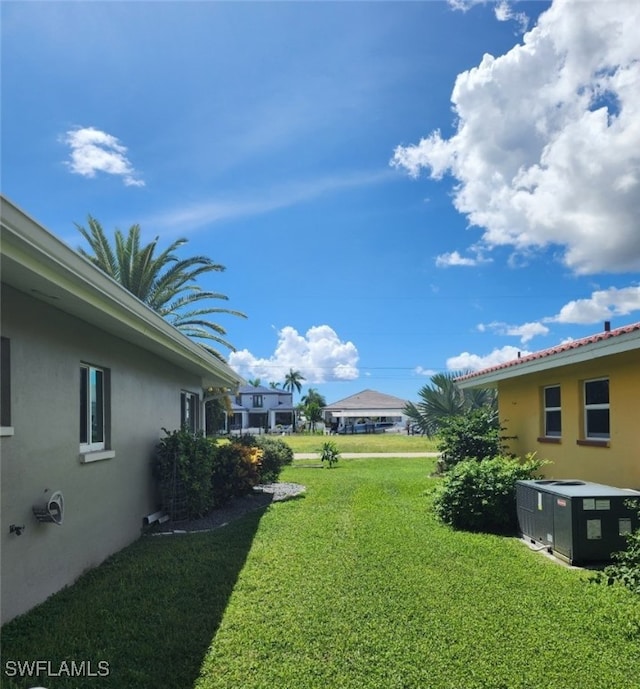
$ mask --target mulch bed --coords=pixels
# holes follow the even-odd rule
[[[264,484],[256,487],[253,492],[247,495],[234,498],[224,505],[213,510],[208,514],[198,519],[179,521],[168,520],[163,523],[156,523],[147,528],[146,533],[153,535],[207,531],[222,527],[252,511],[264,508],[274,502],[294,498],[304,493],[305,487],[299,484],[276,484]]]

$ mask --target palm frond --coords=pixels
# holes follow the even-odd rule
[[[190,317],[188,314],[171,322],[176,328],[181,329],[195,327],[209,329],[221,335],[226,335],[226,330],[221,326],[211,321],[201,319],[194,317]]]
[[[79,253],[112,278],[119,280],[119,274],[118,263],[110,244],[101,225],[96,219],[89,215],[87,222],[89,230],[80,225],[75,223],[76,227],[88,243],[94,253],[92,255],[80,248]]]
[[[485,406],[496,409],[497,405],[495,394],[488,391],[462,390],[454,380],[461,374],[452,372],[434,374],[431,378],[431,383],[422,387],[418,392],[419,400],[415,403],[409,402],[404,409],[405,413],[413,422],[417,424],[421,431],[429,436],[436,435],[443,420]]]
[[[204,302],[211,300],[228,301],[227,295],[202,289],[195,281],[205,273],[224,271],[226,267],[203,255],[180,259],[175,252],[188,241],[182,237],[157,254],[159,237],[142,247],[140,225],[132,225],[126,234],[119,230],[115,231],[112,245],[98,221],[88,215],[88,229],[76,224],[79,231],[89,245],[94,254],[79,249],[80,253],[167,320],[187,336],[197,340],[203,339],[214,341],[235,352],[235,347],[220,336],[227,333],[221,325],[201,317],[216,314],[226,314],[246,318],[245,314],[237,310],[214,306],[204,306]],[[204,347],[223,361],[222,355],[211,347]],[[201,308],[190,309],[195,304]]]

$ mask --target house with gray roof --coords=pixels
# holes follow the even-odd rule
[[[160,508],[151,462],[165,427],[170,431],[185,425],[195,431],[203,427],[205,397],[223,388],[233,395],[242,379],[228,366],[195,343],[6,198],[0,196],[1,262],[0,450],[1,454],[1,622],[22,614],[140,536],[146,519]]]
[[[367,432],[393,426],[404,426],[409,419],[404,412],[407,401],[398,397],[367,389],[326,406],[323,411],[325,422],[333,431],[342,432],[352,432],[356,431]]]

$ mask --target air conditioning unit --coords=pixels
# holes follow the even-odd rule
[[[640,492],[579,480],[522,480],[516,482],[516,494],[519,529],[523,537],[547,547],[549,551],[572,564],[609,561],[613,552],[624,550],[627,545],[625,535],[639,527]],[[628,500],[637,498],[635,509],[629,506]]]

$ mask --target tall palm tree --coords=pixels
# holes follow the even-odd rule
[[[300,371],[294,370],[291,367],[289,371],[285,376],[285,380],[282,386],[284,390],[288,390],[293,394],[294,388],[300,394],[302,386],[301,382],[305,380]],[[296,414],[294,410],[293,415],[293,430],[295,433],[296,425]]]
[[[259,378],[253,378],[255,379],[250,379],[246,382],[248,382],[248,385],[250,385],[254,387],[259,387],[261,384],[261,379]]]
[[[115,231],[112,245],[99,222],[89,214],[88,219],[88,229],[76,223],[76,227],[88,243],[93,253],[79,249],[79,253],[158,313],[184,334],[197,341],[202,340],[215,342],[235,352],[235,347],[225,339],[226,331],[222,326],[206,317],[215,314],[224,313],[246,318],[242,312],[208,305],[197,308],[192,308],[205,300],[227,300],[228,296],[215,292],[202,290],[196,283],[196,278],[207,273],[224,271],[225,267],[202,255],[180,260],[174,252],[188,241],[183,238],[176,240],[165,250],[157,253],[158,236],[146,246],[141,246],[139,225],[132,225],[125,236],[119,229]],[[220,351],[200,341],[203,347],[220,359],[225,360]]]
[[[485,406],[497,409],[497,398],[494,390],[484,390],[480,393],[473,390],[463,390],[456,384],[455,379],[460,373],[436,373],[431,378],[431,383],[424,386],[419,390],[420,401],[416,404],[409,402],[403,411],[418,427],[422,432],[431,437],[437,433],[443,419],[461,415],[468,411]]]
[[[283,384],[283,389],[287,390],[293,393],[294,389],[300,394],[302,386],[301,382],[305,380],[300,371],[294,370],[291,367],[289,371],[285,376],[285,380]]]

